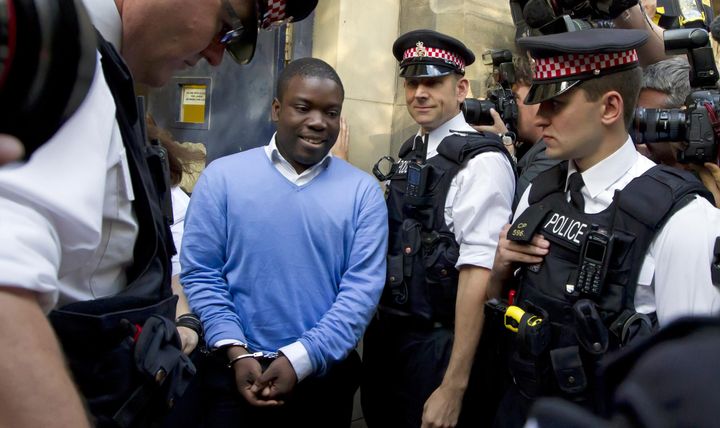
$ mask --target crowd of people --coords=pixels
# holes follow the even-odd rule
[[[476,60],[473,49],[454,37],[424,28],[401,34],[387,52],[397,59],[408,113],[419,129],[404,142],[381,183],[348,162],[349,130],[342,113],[345,90],[338,72],[319,58],[291,60],[279,74],[269,112],[277,131],[263,146],[218,159],[206,167],[189,197],[178,185],[189,164],[203,162],[203,154],[178,143],[137,107],[134,83],[161,86],[179,69],[203,60],[218,66],[226,51],[239,65],[252,61],[258,30],[305,18],[316,8],[317,0],[110,0],[84,2],[97,33],[95,74],[84,102],[51,139],[24,161],[22,142],[9,135],[0,136],[0,332],[4,342],[0,372],[0,425],[19,427],[218,427],[246,425],[350,427],[357,388],[368,427],[507,427],[613,423],[614,388],[626,378],[652,377],[654,366],[638,364],[641,374],[606,367],[607,360],[630,350],[653,350],[652,341],[675,339],[694,332],[688,316],[704,317],[701,332],[711,337],[720,309],[720,170],[717,161],[686,162],[687,141],[644,144],[632,129],[637,109],[682,109],[692,91],[688,58],[666,56],[653,5],[624,2],[607,15],[616,26],[525,37],[516,41],[512,90],[518,111],[513,133],[499,112],[491,111],[492,125],[470,126],[461,109],[470,85],[464,70]],[[623,426],[651,426],[661,403],[625,398]],[[673,417],[678,426],[693,409],[711,415],[719,409],[694,409],[690,390],[679,396],[689,404]],[[698,352],[698,340],[689,342],[688,352]]]

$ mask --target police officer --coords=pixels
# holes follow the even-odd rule
[[[502,402],[496,421],[499,426],[521,426],[533,399],[540,396],[562,396],[589,405],[595,382],[595,367],[602,356],[685,314],[719,312],[720,296],[712,284],[710,267],[719,214],[708,200],[712,198],[695,178],[685,172],[655,165],[637,152],[626,130],[632,118],[642,78],[636,51],[648,37],[639,30],[594,29],[521,39],[519,44],[530,51],[537,63],[526,104],[540,103],[536,122],[542,127],[549,157],[566,160],[536,178],[520,200],[514,222],[502,231],[490,282],[492,296],[500,294],[515,267],[520,266],[514,305],[505,311],[511,341],[509,364],[514,383]]]
[[[393,45],[393,54],[400,63],[408,111],[421,129],[402,146],[397,171],[388,184],[389,237],[388,278],[376,318],[371,324],[365,337],[363,353],[365,366],[361,388],[364,415],[369,426],[455,426],[458,421],[480,335],[483,319],[481,310],[496,244],[496,234],[509,216],[514,188],[513,164],[497,135],[477,134],[465,121],[459,107],[467,95],[469,83],[464,76],[465,67],[474,61],[474,54],[455,38],[429,30],[415,30],[400,36]]]
[[[134,94],[133,76],[146,85],[161,86],[175,71],[205,59],[212,65],[219,65],[226,49],[238,63],[247,63],[254,53],[258,28],[269,28],[273,22],[305,18],[318,1],[283,0],[161,1],[84,1],[96,32],[90,27],[91,60],[97,60],[92,84],[84,102],[62,128],[23,165],[0,169],[0,243],[0,287],[14,290],[29,307],[51,313],[50,318],[78,387],[98,426],[144,426],[156,419],[183,391],[194,369],[181,351],[177,328],[189,327],[200,332],[199,320],[191,316],[175,320],[176,299],[170,287],[170,256],[174,250],[162,193],[169,191],[162,177],[162,154],[148,146],[143,138],[143,117]],[[81,421],[41,416],[61,414],[75,392],[69,387],[60,388],[57,382],[44,382],[65,365],[55,350],[52,334],[44,334],[41,341],[31,340],[3,361],[17,373],[24,373],[35,389],[54,386],[52,397],[38,403],[33,388],[16,388],[11,381],[2,388],[16,392],[14,401],[27,426],[82,426]],[[31,330],[23,337],[33,337],[43,326],[21,325]],[[48,412],[37,412],[39,406],[48,407]],[[53,357],[47,363],[37,355]]]

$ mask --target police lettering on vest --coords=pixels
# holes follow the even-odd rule
[[[579,220],[572,218],[568,215],[554,212],[543,227],[543,231],[566,241],[577,245],[581,245],[585,232],[588,227],[588,224]]]
[[[567,175],[567,161],[537,176],[530,191],[528,208],[517,218],[508,233],[508,239],[529,243],[534,233],[539,233],[551,242],[551,249],[541,264],[524,266],[519,277],[516,304],[526,310],[543,317],[551,327],[550,344],[543,355],[524,355],[522,343],[515,345],[510,367],[519,388],[528,397],[560,394],[573,396],[575,400],[586,399],[593,381],[595,363],[609,350],[616,349],[652,332],[653,317],[637,314],[634,307],[634,296],[642,261],[659,227],[672,213],[686,204],[697,194],[708,196],[707,190],[689,175],[663,166],[656,166],[634,180],[623,189],[607,209],[595,214],[581,213],[567,201],[562,178]],[[581,250],[590,231],[598,228],[611,231],[616,241],[615,249],[611,253],[604,291],[600,296],[587,295],[575,289]]]

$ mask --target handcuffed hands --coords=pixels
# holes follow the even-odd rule
[[[278,406],[284,404],[284,398],[291,393],[297,383],[297,376],[287,357],[280,355],[263,371],[260,362],[254,358],[244,358],[233,363],[232,367],[234,371],[237,389],[243,398],[251,405],[259,407],[265,407]],[[242,353],[248,353],[244,349]]]
[[[287,357],[281,355],[275,359],[255,382],[251,389],[252,392],[262,400],[279,400],[289,394],[294,388],[297,383],[297,376]]]

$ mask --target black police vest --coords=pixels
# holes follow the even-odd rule
[[[68,304],[51,312],[49,318],[60,340],[77,384],[99,426],[137,426],[137,417],[150,399],[144,392],[136,394],[135,400],[127,401],[148,379],[138,372],[134,359],[139,358],[133,346],[142,327],[151,316],[158,315],[174,321],[177,297],[172,294],[170,257],[175,251],[168,222],[161,209],[161,191],[169,193],[168,187],[163,189],[157,179],[163,172],[151,170],[146,159],[148,151],[144,136],[144,118],[139,114],[131,75],[125,64],[111,44],[104,40],[98,33],[98,49],[102,56],[103,71],[116,105],[116,116],[127,155],[135,198],[133,205],[139,228],[132,265],[126,269],[127,287],[114,296]]]
[[[620,426],[647,427],[716,427],[720,418],[717,396],[720,385],[720,367],[717,363],[717,357],[720,353],[720,318],[692,316],[675,320],[647,339],[617,353],[603,362],[600,372],[600,384],[595,411],[590,413],[564,400],[551,399],[541,400],[533,406],[532,417],[539,427],[556,427],[561,420],[564,427]],[[615,421],[633,421],[625,424]]]
[[[452,180],[465,163],[479,154],[492,151],[505,154],[512,166],[512,160],[499,139],[481,134],[453,134],[442,140],[438,147],[438,154],[426,161],[430,169],[424,197],[410,201],[405,196],[407,181],[407,164],[417,157],[413,149],[414,137],[406,141],[400,149],[401,166],[389,184],[387,202],[389,217],[388,279],[380,302],[380,309],[413,316],[423,320],[442,323],[447,326],[453,325],[459,271],[455,267],[459,254],[459,246],[445,222],[444,215],[445,200]]]
[[[698,195],[713,198],[697,179],[689,173],[663,166],[655,166],[629,183],[622,191],[617,191],[610,206],[602,212],[591,214],[580,212],[566,201],[565,187],[567,161],[537,176],[529,195],[530,206],[513,224],[510,233],[531,235],[538,232],[550,241],[550,251],[540,264],[523,267],[515,304],[530,313],[540,316],[548,330],[541,341],[532,337],[533,328],[516,334],[510,365],[515,382],[526,396],[551,395],[557,393],[581,400],[587,398],[588,386],[594,383],[595,369],[601,356],[636,339],[651,334],[655,324],[649,316],[635,313],[634,298],[639,275],[645,255],[655,235],[670,216]],[[606,279],[599,297],[581,293],[576,288],[581,249],[589,232],[597,227],[608,230],[614,237]]]

